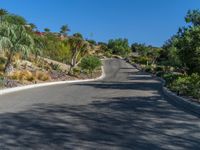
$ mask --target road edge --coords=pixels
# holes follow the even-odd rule
[[[169,98],[168,101],[169,101],[175,105],[176,105],[193,113],[199,116],[200,116],[200,105],[197,103],[190,100],[186,98],[182,98],[184,97],[179,96],[175,93],[170,90],[166,87],[165,86],[166,81],[163,79],[159,77],[155,77],[160,81],[161,81],[162,85],[162,90],[164,95]]]
[[[104,66],[102,66],[101,69],[102,71],[101,76],[93,79],[78,80],[64,81],[50,82],[35,84],[23,86],[11,88],[5,89],[0,90],[0,96],[7,94],[21,91],[31,89],[42,87],[45,87],[55,85],[67,84],[72,83],[80,83],[89,82],[101,80],[105,78],[106,76]]]
[[[171,91],[167,88],[165,87],[166,81],[162,78],[155,76],[153,76],[153,75],[149,73],[151,76],[157,79],[161,82],[162,86],[162,91],[164,95],[164,96],[168,97],[168,101],[169,101],[175,105],[180,107],[191,112],[192,113],[196,114],[196,115],[200,116],[200,105],[195,102],[192,101],[186,98],[184,98]],[[132,66],[134,66],[137,70],[141,71],[141,70],[137,64],[132,64]]]

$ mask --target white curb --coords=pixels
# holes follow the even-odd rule
[[[80,80],[64,81],[53,82],[43,83],[30,85],[18,87],[10,88],[8,89],[4,89],[0,90],[0,95],[2,95],[6,94],[20,91],[30,89],[41,87],[49,86],[53,85],[57,85],[71,83],[78,83],[89,82],[96,81],[104,79],[106,75],[105,76],[105,71],[103,66],[101,67],[102,71],[102,75],[100,77],[93,79]]]

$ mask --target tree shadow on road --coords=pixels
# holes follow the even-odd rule
[[[24,111],[16,113],[6,113],[0,115],[0,149],[49,149],[57,150],[68,149],[120,149],[124,150],[128,149],[133,150],[171,150],[186,149],[191,150],[200,149],[200,122],[197,118],[176,109],[172,106],[161,99],[161,97],[155,96],[149,97],[122,97],[115,97],[111,99],[104,97],[95,98],[95,102],[87,105],[67,105],[41,104],[32,106],[31,110]]]

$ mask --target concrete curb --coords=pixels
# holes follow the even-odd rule
[[[163,94],[170,99],[168,100],[174,104],[176,105],[174,106],[178,106],[190,112],[192,112],[192,113],[197,115],[200,116],[200,105],[185,98],[179,96],[172,92],[168,89],[165,87],[163,87],[162,90],[163,90]]]
[[[189,99],[184,98],[179,96],[175,93],[171,91],[167,88],[165,87],[166,83],[166,81],[162,78],[155,76],[153,76],[151,73],[152,77],[155,77],[160,81],[161,81],[162,85],[162,91],[165,96],[168,97],[168,101],[169,101],[175,105],[191,112],[196,115],[200,116],[200,104],[197,103],[189,100]],[[141,70],[137,65],[133,65],[137,70],[141,71]]]
[[[166,82],[163,78],[157,77],[157,79],[161,81],[162,85],[162,90],[164,95],[169,98],[169,101],[176,105],[177,106],[178,106],[195,114],[199,116],[200,116],[200,105],[197,103],[190,100],[177,95],[177,94],[171,91],[167,88],[165,87],[166,83]]]
[[[80,83],[89,82],[101,80],[105,78],[106,77],[104,68],[102,65],[101,69],[102,71],[102,75],[100,77],[93,79],[80,80],[64,81],[52,82],[44,83],[29,85],[25,86],[17,87],[6,89],[4,89],[0,90],[0,95],[2,95],[16,92],[24,90],[26,90],[40,87],[44,87],[54,85],[58,85],[72,83]]]

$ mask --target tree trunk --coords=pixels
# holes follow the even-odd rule
[[[69,74],[71,74],[72,69],[75,67],[76,63],[77,56],[77,52],[76,51],[72,57],[70,65]]]

